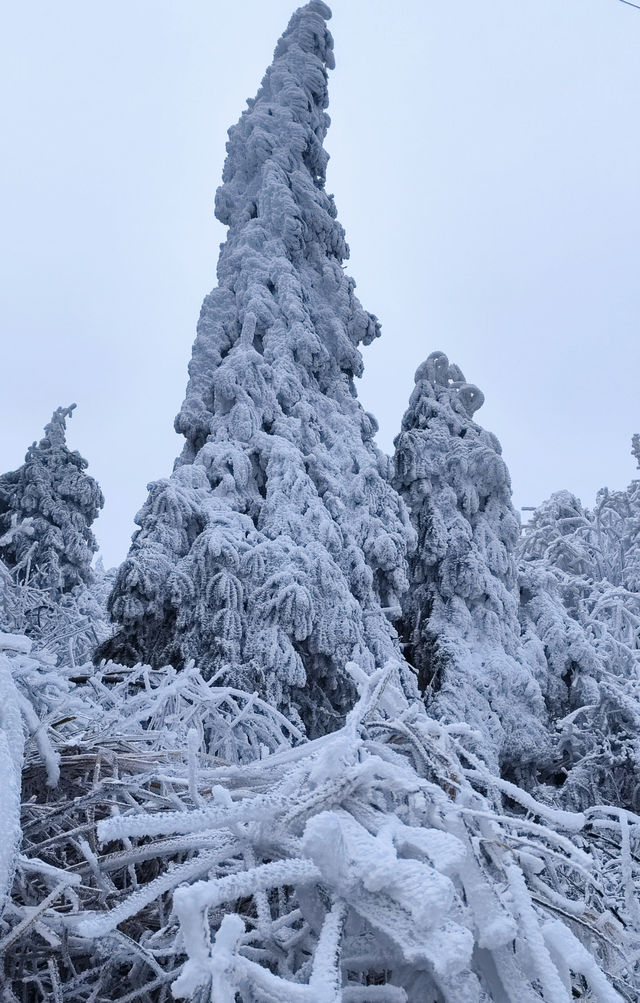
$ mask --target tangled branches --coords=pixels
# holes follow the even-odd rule
[[[402,696],[393,663],[368,678],[354,665],[348,666],[361,697],[340,730],[308,743],[276,712],[254,696],[205,683],[195,670],[124,669],[110,664],[73,684],[74,720],[54,719],[49,729],[59,755],[60,782],[50,790],[33,743],[26,742],[22,843],[11,900],[0,931],[7,999],[49,998],[66,1002],[190,999],[324,1003],[328,1001],[486,1001],[502,997],[522,1001],[616,1000],[637,998],[639,922],[634,894],[640,819],[616,808],[571,813],[540,802],[488,772],[473,752],[474,736],[466,728],[439,725]]]

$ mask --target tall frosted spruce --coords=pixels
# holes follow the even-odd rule
[[[403,601],[403,631],[406,655],[418,670],[420,683],[432,712],[449,720],[465,721],[483,736],[482,748],[492,763],[519,774],[545,751],[546,742],[544,726],[545,708],[541,690],[520,639],[518,578],[515,554],[519,536],[519,521],[511,502],[510,478],[496,437],[473,422],[473,415],[485,399],[477,387],[467,384],[461,371],[441,352],[435,352],[417,369],[414,389],[396,444],[394,484],[409,506],[418,537],[418,546],[411,560],[412,587]]]
[[[218,285],[203,303],[184,402],[175,427],[187,440],[171,477],[152,484],[128,558],[120,570],[109,606],[119,632],[98,654],[122,661],[180,665],[193,658],[205,675],[257,690],[288,712],[300,712],[312,734],[334,726],[352,702],[354,692],[343,665],[353,658],[368,672],[399,653],[397,638],[382,609],[395,606],[406,587],[406,552],[414,534],[401,502],[389,483],[389,462],[373,443],[377,423],[357,402],[353,379],[363,371],[359,343],[369,344],[379,333],[378,321],[361,307],[342,265],[349,252],[332,197],[326,193],[327,69],[334,67],[333,40],[325,24],[331,13],[321,0],[314,0],[293,14],[256,97],[230,132],[222,184],[216,195],[216,216],[230,228],[218,263]]]

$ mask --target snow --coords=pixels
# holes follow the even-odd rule
[[[0,651],[8,651],[18,653],[27,654],[31,651],[32,645],[32,641],[24,635],[13,634],[9,633],[0,633]]]

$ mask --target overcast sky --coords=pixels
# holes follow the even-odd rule
[[[622,487],[635,475],[629,437],[640,428],[640,181],[640,11],[611,0],[333,0],[337,69],[331,74],[328,190],[333,191],[352,251],[349,267],[363,304],[383,321],[383,337],[366,349],[360,399],[380,419],[380,445],[389,452],[408,399],[416,366],[434,349],[443,349],[484,392],[487,402],[475,418],[499,436],[510,468],[517,506],[537,504],[556,489],[569,488],[590,504],[599,486]],[[33,0],[5,5],[0,50],[1,133],[0,320],[3,342],[0,405],[0,470],[16,468],[57,405],[78,401],[67,441],[86,456],[107,500],[96,530],[108,566],[122,559],[149,481],[168,474],[182,445],[171,426],[186,387],[186,371],[201,301],[215,283],[215,264],[224,229],[213,217],[213,197],[222,172],[226,131],[254,94],[296,0],[112,0],[105,2]]]

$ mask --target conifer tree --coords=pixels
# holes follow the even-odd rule
[[[441,352],[433,352],[417,370],[414,390],[396,443],[394,484],[408,505],[419,542],[410,563],[411,588],[402,604],[402,630],[406,656],[418,671],[420,685],[433,712],[451,720],[466,721],[482,734],[491,760],[521,770],[526,762],[537,758],[545,744],[543,721],[545,714],[541,690],[522,649],[518,616],[518,584],[515,552],[519,535],[519,520],[511,502],[510,478],[496,437],[475,424],[472,417],[485,398]]]
[[[71,451],[66,444],[66,419],[72,415],[75,404],[55,411],[40,442],[29,447],[22,467],[0,476],[0,557],[17,582],[46,590],[57,600],[77,586],[91,582],[91,562],[97,546],[91,527],[105,501],[96,481],[86,473],[87,461],[76,451]]]
[[[190,381],[175,427],[187,440],[171,477],[151,485],[128,558],[121,568],[109,604],[119,632],[97,654],[123,661],[181,665],[194,658],[204,674],[257,690],[290,713],[300,711],[312,733],[336,724],[354,695],[343,664],[354,658],[369,672],[398,652],[397,639],[383,609],[395,606],[406,587],[406,552],[414,537],[406,511],[389,482],[389,461],[373,444],[376,422],[357,402],[353,379],[363,371],[358,344],[369,344],[379,333],[379,322],[362,308],[342,265],[349,253],[332,196],[326,193],[327,70],[333,67],[333,41],[325,23],[331,12],[320,0],[314,0],[295,13],[278,44],[259,91],[230,133],[222,184],[216,195],[216,215],[229,229],[218,263],[218,285],[204,301],[189,370]]]

